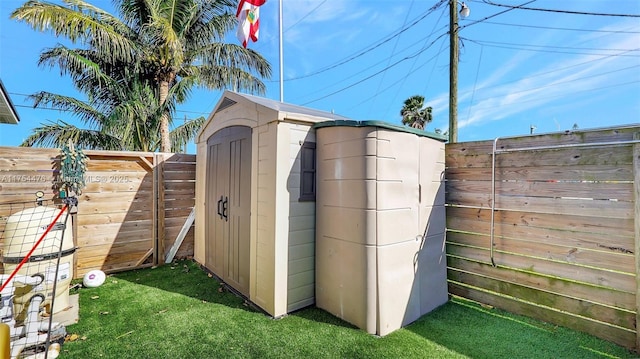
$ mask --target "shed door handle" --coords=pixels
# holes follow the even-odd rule
[[[223,205],[223,196],[221,196],[219,201],[217,203],[217,213],[220,217],[222,220],[223,216],[223,212],[221,208],[221,205]]]
[[[228,221],[228,197],[225,197],[224,200],[222,208],[222,217],[224,217],[225,221]]]

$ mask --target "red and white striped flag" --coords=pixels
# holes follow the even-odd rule
[[[259,7],[264,4],[268,0],[240,0],[238,6],[236,16],[238,20],[239,24],[237,32],[237,38],[243,45],[246,48],[250,38],[254,42],[258,41],[259,29]]]

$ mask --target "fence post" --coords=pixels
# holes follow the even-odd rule
[[[634,250],[635,255],[636,289],[636,343],[635,347],[636,351],[640,351],[640,330],[638,327],[638,323],[640,323],[640,143],[634,143],[632,151],[633,153],[634,188],[634,210],[635,214],[634,218],[635,246]],[[640,140],[640,132],[634,134],[634,140]]]
[[[156,265],[164,264],[164,249],[165,227],[164,180],[164,167],[165,155],[161,153],[154,155],[154,165],[153,176],[154,182],[153,186],[154,196],[153,214],[154,230],[154,253],[153,264]]]

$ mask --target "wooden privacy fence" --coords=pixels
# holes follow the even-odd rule
[[[139,152],[85,151],[89,159],[85,176],[86,187],[79,198],[78,213],[73,216],[74,240],[77,247],[75,277],[81,277],[92,268],[112,272],[147,267],[162,263],[166,253],[173,243],[194,205],[195,197],[195,155]],[[59,203],[55,184],[59,175],[59,149],[0,147],[0,236],[7,217],[27,207],[34,206],[37,191],[45,192],[45,205]],[[193,256],[193,231],[191,228],[175,256],[184,257]]]
[[[518,313],[589,333],[632,349],[639,349],[637,324],[640,302],[638,279],[640,234],[640,125],[617,128],[450,144],[446,144],[447,248],[449,289],[450,293]]]

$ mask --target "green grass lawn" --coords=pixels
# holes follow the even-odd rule
[[[65,343],[62,349],[62,358],[281,358],[568,358],[632,358],[637,356],[623,348],[588,335],[494,309],[485,308],[472,302],[456,298],[409,326],[382,338],[371,335],[317,308],[308,308],[275,320],[254,309],[232,293],[222,289],[218,281],[199,268],[198,264],[191,261],[182,261],[156,268],[132,271],[109,276],[102,287],[74,289],[80,296],[80,323],[66,327],[68,333],[77,335],[78,339]]]

